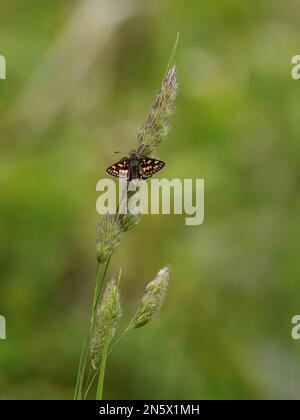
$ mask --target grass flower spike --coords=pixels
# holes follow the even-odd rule
[[[160,270],[155,279],[148,284],[139,304],[138,308],[130,324],[130,328],[138,328],[143,326],[150,322],[154,316],[158,313],[164,301],[166,296],[169,283],[170,275],[170,271],[169,267],[165,267]]]
[[[96,313],[94,329],[93,331],[91,345],[91,353],[92,369],[99,369],[100,363],[103,353],[109,344],[112,338],[114,337],[116,328],[118,321],[122,314],[120,300],[120,294],[118,284],[113,277],[108,283],[104,292],[102,300],[98,305]]]
[[[119,222],[114,215],[107,214],[101,221],[97,226],[96,237],[96,253],[98,262],[102,263],[108,259],[118,248],[120,244],[120,239],[121,227]]]
[[[164,80],[163,80],[161,88],[157,94],[156,99],[152,107],[148,118],[142,127],[140,128],[138,136],[138,154],[143,155],[151,156],[155,155],[157,146],[161,143],[163,139],[168,133],[170,128],[168,120],[174,109],[174,103],[177,93],[178,88],[176,74],[176,67],[174,66],[169,69]]]

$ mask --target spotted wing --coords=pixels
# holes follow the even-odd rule
[[[150,177],[154,174],[161,170],[165,165],[166,164],[162,161],[152,158],[144,156],[140,158],[141,178],[146,179]]]
[[[130,167],[129,163],[129,159],[126,157],[107,168],[106,172],[110,175],[119,178],[128,178],[129,168]]]

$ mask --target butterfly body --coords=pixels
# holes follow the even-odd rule
[[[114,177],[126,179],[129,182],[136,179],[140,179],[144,180],[150,177],[164,167],[165,163],[159,160],[150,157],[144,156],[139,156],[136,151],[131,152],[129,157],[125,157],[108,168],[107,169],[107,173]]]
[[[134,153],[132,153],[129,160],[129,168],[130,178],[133,179],[137,179],[139,178],[140,170],[140,161],[138,155],[137,155]]]

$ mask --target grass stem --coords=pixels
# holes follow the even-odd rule
[[[102,400],[103,390],[104,379],[105,373],[106,365],[108,350],[108,342],[107,342],[104,347],[103,350],[100,367],[98,382],[97,390],[96,395],[96,400]]]
[[[97,264],[94,284],[93,301],[92,312],[88,328],[86,332],[81,353],[80,358],[75,389],[74,400],[82,400],[82,393],[85,373],[90,346],[91,334],[92,332],[97,305],[99,301],[105,280],[111,256],[110,256],[107,261],[102,278],[99,282],[98,280],[101,264],[99,261]]]

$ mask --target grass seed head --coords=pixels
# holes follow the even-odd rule
[[[118,321],[122,314],[120,300],[119,283],[113,277],[108,283],[105,289],[102,300],[97,307],[95,320],[91,343],[91,352],[92,368],[96,369],[100,366],[101,357],[104,347],[107,346],[114,336]]]
[[[175,64],[168,71],[160,89],[157,94],[156,99],[152,107],[148,118],[144,124],[139,130],[138,137],[138,153],[141,155],[147,155],[151,156],[155,155],[157,147],[167,135],[170,129],[169,122],[168,120],[174,110],[174,103],[178,89]]]
[[[131,324],[131,328],[138,328],[143,326],[150,322],[154,316],[158,313],[164,301],[166,296],[170,278],[170,271],[169,267],[163,267],[159,272],[153,281],[148,284],[139,304],[138,308],[134,317]]]
[[[118,248],[120,244],[120,239],[121,227],[119,222],[114,215],[107,214],[97,226],[96,237],[96,250],[97,260],[102,263],[107,260]]]

